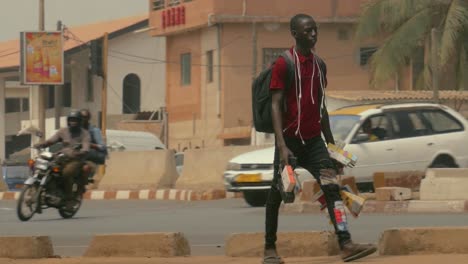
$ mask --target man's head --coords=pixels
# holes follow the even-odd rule
[[[70,129],[72,132],[76,132],[80,130],[82,121],[81,114],[79,111],[71,111],[67,117],[67,124]]]
[[[87,109],[82,109],[81,111],[80,109],[80,113],[82,118],[82,124],[84,128],[88,129],[89,127],[89,122],[91,118],[91,115],[89,110]]]
[[[318,34],[317,31],[317,27],[316,23],[312,17],[308,15],[304,14],[298,14],[291,18],[290,23],[290,28],[292,36],[296,39],[296,45],[299,45],[305,48],[310,48],[310,49],[314,48],[317,41]]]
[[[372,130],[372,126],[371,121],[372,120],[368,119],[363,123],[362,128],[364,133],[371,134]]]

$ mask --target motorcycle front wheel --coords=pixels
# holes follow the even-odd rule
[[[18,218],[22,221],[27,221],[33,217],[33,216],[37,211],[39,204],[38,200],[40,196],[38,192],[40,192],[37,186],[35,185],[25,185],[23,189],[20,194],[17,205],[17,214]]]
[[[64,207],[59,208],[58,211],[61,217],[65,219],[67,219],[71,218],[77,213],[80,208],[82,203],[83,195],[81,194],[77,194],[75,198],[75,203],[73,206],[71,210],[68,210]]]

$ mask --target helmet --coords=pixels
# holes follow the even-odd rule
[[[72,111],[68,114],[67,118],[67,122],[68,122],[72,119],[74,119],[79,122],[83,121],[82,120],[82,117],[80,111]]]

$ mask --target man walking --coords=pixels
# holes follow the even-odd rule
[[[276,246],[279,207],[282,199],[278,184],[280,178],[279,173],[284,166],[289,164],[289,158],[296,158],[297,164],[310,172],[316,179],[324,193],[326,198],[328,212],[333,223],[341,251],[341,256],[344,261],[352,261],[366,256],[375,252],[377,248],[373,245],[353,243],[348,229],[340,194],[340,188],[336,176],[338,168],[337,163],[329,157],[326,145],[321,136],[322,132],[327,143],[335,143],[331,132],[324,94],[327,83],[326,74],[326,65],[313,51],[318,38],[317,25],[311,16],[303,14],[298,14],[291,19],[290,24],[291,33],[295,40],[296,45],[289,50],[289,58],[294,64],[294,77],[288,78],[288,63],[284,57],[279,57],[273,66],[270,87],[272,98],[272,114],[275,137],[274,178],[266,203],[266,221],[265,250],[263,263],[268,264],[284,263],[277,253]],[[287,83],[288,79],[292,79],[292,84]]]

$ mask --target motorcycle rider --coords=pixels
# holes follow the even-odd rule
[[[89,132],[91,139],[90,150],[87,156],[86,162],[85,169],[88,173],[88,178],[90,178],[94,175],[96,168],[97,164],[101,165],[105,165],[105,160],[108,154],[107,147],[102,138],[101,130],[97,127],[91,124],[90,125],[91,114],[88,109],[81,109],[80,112],[82,119],[82,124],[83,128]]]
[[[64,191],[65,195],[64,199],[66,208],[71,209],[75,203],[73,199],[73,188],[74,178],[79,179],[78,187],[83,189],[87,181],[86,173],[83,173],[83,161],[90,149],[90,136],[89,132],[81,127],[82,118],[80,111],[71,111],[67,117],[67,127],[59,129],[54,135],[43,143],[36,144],[34,148],[46,148],[61,141],[63,145],[61,152],[65,154],[68,158],[62,169],[62,175],[64,179]],[[81,144],[81,149],[76,149],[77,144]]]

